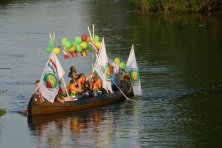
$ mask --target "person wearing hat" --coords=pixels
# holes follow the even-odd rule
[[[70,73],[69,71],[68,77],[72,78],[71,79],[69,84],[67,88],[67,90],[69,94],[69,96],[73,97],[71,98],[76,98],[81,92],[82,94],[82,86],[79,80],[79,78],[75,67],[71,66],[70,69]]]

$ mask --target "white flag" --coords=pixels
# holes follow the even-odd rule
[[[49,59],[44,70],[42,75],[40,79],[39,86],[40,91],[42,96],[50,102],[52,102],[53,103],[56,96],[58,92],[59,88],[59,81],[63,76],[65,72],[64,71],[56,55],[52,52],[50,55]]]
[[[110,73],[108,60],[106,51],[104,39],[102,41],[101,47],[99,52],[99,56],[97,60],[97,63],[95,65],[95,70],[98,74],[100,77],[102,81],[102,87],[108,91],[109,90],[112,94],[113,90],[112,92],[111,81],[111,77]]]
[[[127,63],[126,67],[126,71],[129,73],[132,86],[133,86],[133,89],[134,95],[139,96],[143,95],[142,94],[141,86],[141,82],[139,73],[136,59],[134,49],[134,47],[132,46],[129,57]]]

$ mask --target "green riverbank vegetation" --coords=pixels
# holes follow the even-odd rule
[[[132,0],[140,9],[142,13],[149,13],[147,14],[154,13],[166,13],[164,14],[173,13],[211,13],[217,11],[222,10],[222,0]]]
[[[6,112],[6,110],[5,109],[1,109],[0,107],[0,116],[4,115]]]

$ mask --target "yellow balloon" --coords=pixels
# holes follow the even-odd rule
[[[57,55],[61,54],[60,53],[60,49],[56,47],[56,48],[53,49],[53,52]]]
[[[82,42],[81,45],[83,49],[86,49],[87,47],[87,42]]]
[[[76,50],[74,46],[72,48],[68,49],[68,51],[73,52]]]
[[[87,36],[87,42],[91,42],[91,40],[92,42],[91,37]]]
[[[97,49],[100,49],[101,44],[102,43],[98,41],[94,43],[96,44],[95,45]]]
[[[65,46],[64,49],[65,51],[69,51],[68,50]]]
[[[119,58],[115,58],[114,61],[115,64],[119,65],[120,63],[120,59]]]

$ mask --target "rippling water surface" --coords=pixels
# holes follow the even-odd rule
[[[41,0],[12,0],[0,2],[0,108],[7,109],[7,114],[0,117],[0,147],[120,147],[221,147],[222,131],[221,101],[222,95],[222,39],[222,23],[221,14],[203,16],[197,15],[167,16],[142,16],[128,1],[112,0],[103,1],[99,0],[65,0],[55,1],[49,0],[45,1]],[[56,32],[56,39],[58,43],[63,36],[70,39],[87,32],[87,26],[95,23],[95,33],[106,39],[107,52],[110,58],[118,57],[125,62],[130,51],[131,43],[135,44],[136,55],[141,75],[143,96],[134,98],[136,102],[125,102],[100,108],[71,113],[66,113],[36,117],[29,120],[17,112],[26,108],[28,101],[34,90],[34,81],[39,79],[49,55],[45,53],[44,49],[47,45],[49,32]],[[60,56],[61,63],[67,73],[70,65],[76,66],[79,72],[89,73],[91,58],[83,58],[73,59],[66,61]]]

